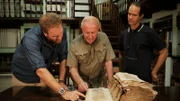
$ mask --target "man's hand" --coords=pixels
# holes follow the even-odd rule
[[[80,97],[80,96],[84,98],[85,98],[85,95],[77,91],[66,91],[62,96],[65,100],[69,100],[74,101],[78,100]]]
[[[112,80],[108,81],[107,82],[107,88],[110,88],[112,85],[112,83],[110,83]]]
[[[156,82],[157,80],[158,82],[158,78],[157,73],[152,72],[151,74],[152,76],[152,80]]]
[[[86,92],[88,89],[88,84],[85,82],[80,82],[82,83],[78,84],[78,91],[82,92]]]

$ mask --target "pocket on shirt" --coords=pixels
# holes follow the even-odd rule
[[[106,47],[101,47],[103,48],[99,48],[95,50],[97,58],[98,58],[99,63],[101,63],[105,61],[105,57],[107,49]]]
[[[80,64],[88,64],[88,59],[89,53],[76,53],[77,58]]]

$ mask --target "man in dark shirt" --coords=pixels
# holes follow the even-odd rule
[[[141,24],[141,19],[142,19],[144,15],[143,16],[142,4],[141,6],[140,2],[133,2],[130,6],[128,12],[128,22],[130,26],[130,27],[122,32],[120,36],[120,45],[119,47],[123,57],[124,57],[124,66],[125,72],[131,73],[136,75],[143,80],[150,82],[153,80],[154,81],[156,81],[158,79],[157,74],[160,68],[164,62],[168,54],[166,46],[163,43],[160,39],[157,33],[151,28],[143,24]],[[151,62],[153,58],[153,50],[156,49],[159,53],[159,55],[156,64],[155,64],[153,69],[151,71]]]
[[[60,75],[59,77],[60,81],[64,81],[66,70],[67,49],[67,44],[66,33],[63,32],[62,22],[60,18],[54,13],[47,13],[40,18],[39,25],[27,31],[24,35],[21,41],[14,54],[12,63],[13,81],[13,85],[16,86],[38,86],[47,85],[51,88],[56,92],[60,93],[64,99],[69,100],[77,100],[80,96],[84,96],[84,95],[76,91],[70,92],[65,90],[67,89],[66,85],[62,82],[58,83],[56,80],[48,70],[47,68],[51,65],[53,61],[57,58],[60,63],[59,67],[60,69]]]

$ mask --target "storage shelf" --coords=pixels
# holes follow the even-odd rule
[[[37,4],[42,4],[43,2],[43,0],[24,0],[24,3]]]
[[[0,53],[14,53],[16,48],[0,48]]]

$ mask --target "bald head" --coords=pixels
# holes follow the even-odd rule
[[[84,17],[84,18],[81,23],[81,28],[83,28],[85,24],[89,24],[94,25],[100,30],[101,30],[101,24],[97,18],[93,16],[88,16]]]

